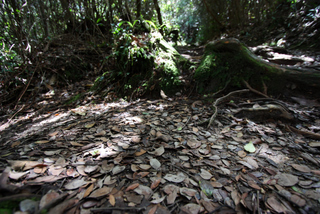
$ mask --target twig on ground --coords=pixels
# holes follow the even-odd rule
[[[269,96],[257,90],[252,88],[249,84],[249,83],[244,80],[243,81],[244,83],[249,90],[255,93],[264,97],[269,98]]]

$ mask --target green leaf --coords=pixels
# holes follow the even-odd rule
[[[256,151],[256,149],[253,144],[251,140],[249,143],[244,146],[244,149],[249,152],[252,153]]]

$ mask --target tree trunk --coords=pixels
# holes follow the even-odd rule
[[[158,0],[153,0],[157,14],[159,24],[161,27],[163,23],[162,19],[161,12],[158,2]],[[160,28],[160,33],[163,34],[162,28]]]
[[[219,21],[218,17],[211,11],[206,1],[207,0],[203,0],[205,6],[208,12],[212,17],[219,27],[221,31],[222,29],[223,31],[224,27],[223,24]]]
[[[295,69],[279,65],[265,61],[255,55],[242,43],[235,39],[224,39],[211,42],[205,47],[205,53],[199,66],[195,72],[195,76],[194,77],[197,82],[199,92],[204,93],[210,93],[218,91],[228,85],[233,88],[246,87],[245,82],[247,82],[253,88],[260,91],[267,89],[269,94],[278,95],[289,89],[295,88],[296,92],[307,91],[311,91],[314,93],[319,93],[320,85],[320,71],[303,69]]]
[[[75,23],[74,22],[73,17],[69,9],[68,2],[65,0],[60,0],[61,5],[64,13],[64,19],[67,23],[67,30],[68,32],[72,32],[73,31],[75,26],[74,27]]]
[[[137,10],[137,15],[136,19],[139,19],[141,15],[141,0],[137,0],[136,2]]]
[[[132,18],[129,6],[128,1],[125,1],[125,6],[127,17],[130,23],[131,22],[133,21]]]

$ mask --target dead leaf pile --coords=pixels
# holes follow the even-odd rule
[[[210,129],[197,125],[201,121],[210,118],[212,111],[209,106],[197,101],[197,105],[183,99],[174,101],[166,100],[143,100],[131,103],[125,102],[84,106],[65,112],[47,114],[46,119],[34,118],[32,123],[15,127],[15,133],[1,139],[1,173],[0,180],[1,196],[0,201],[19,201],[19,205],[15,210],[32,213],[41,213],[46,210],[50,213],[224,213],[264,213],[268,210],[273,213],[315,213],[319,211],[320,187],[320,179],[318,142],[304,137],[296,133],[288,131],[280,121],[272,121],[254,122],[245,118],[234,118],[230,113],[234,110],[232,105],[224,106]],[[320,130],[320,119],[313,119],[313,113],[305,111],[306,116],[314,123],[300,127],[311,131]],[[38,200],[29,200],[36,195]]]

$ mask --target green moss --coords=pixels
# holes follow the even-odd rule
[[[265,84],[272,84],[279,83],[280,87],[283,87],[283,80],[277,69],[268,65],[249,51],[245,45],[236,40],[229,39],[227,40],[221,40],[209,43],[206,47],[204,56],[199,66],[195,72],[194,77],[197,82],[197,88],[199,93],[213,93],[223,88],[228,82],[230,87],[243,88],[243,80],[249,83],[249,85],[258,90],[262,90]],[[279,85],[274,89],[279,91]]]

